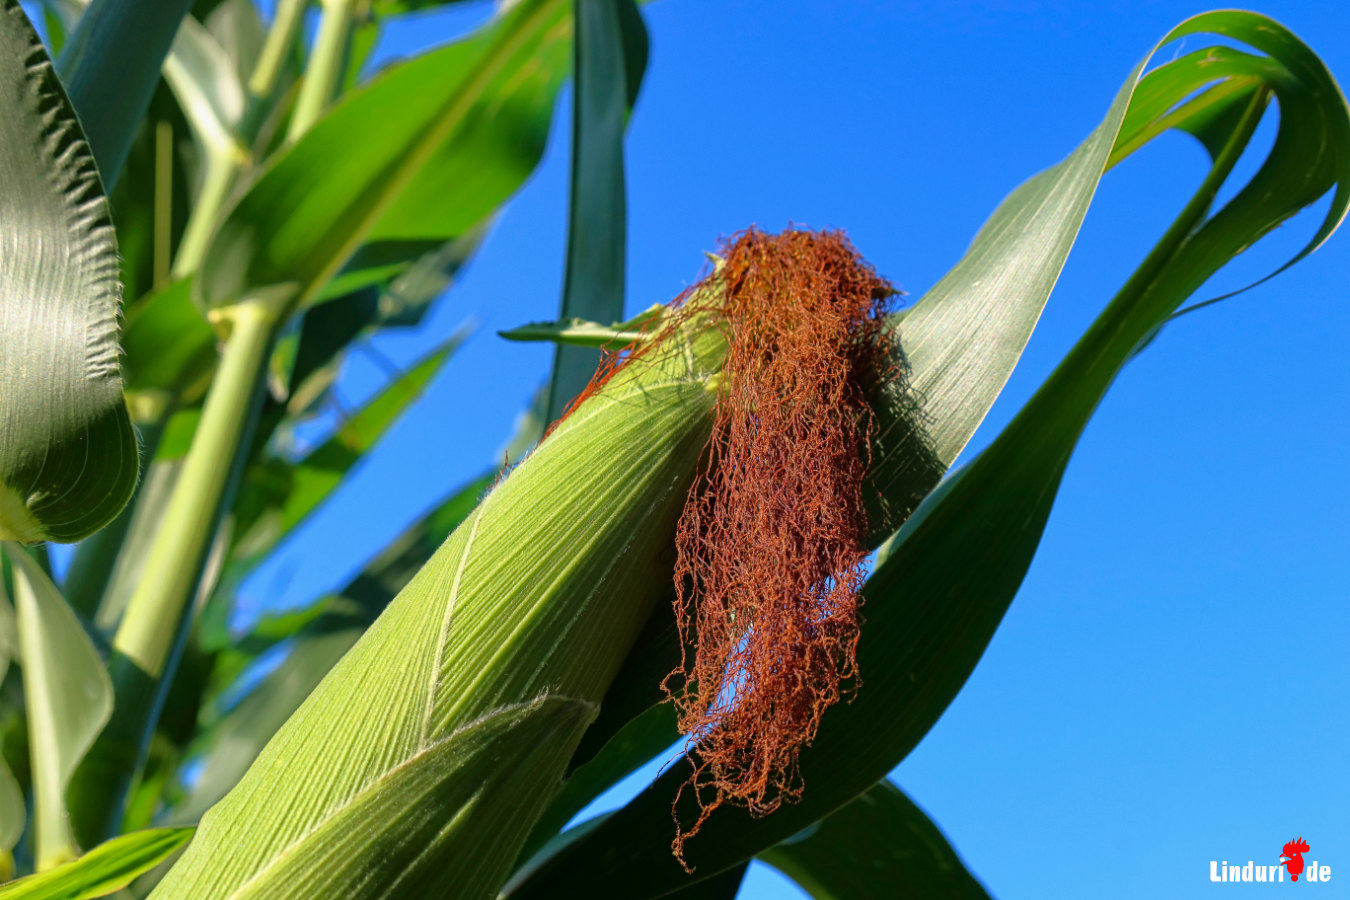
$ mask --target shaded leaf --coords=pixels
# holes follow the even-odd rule
[[[0,81],[10,86],[0,100],[0,336],[0,540],[72,542],[91,534],[117,514],[133,491],[137,472],[136,440],[122,398],[117,339],[120,290],[116,242],[98,173],[73,111],[38,38],[16,0],[4,0],[0,8]]]
[[[623,140],[630,105],[629,70],[635,68],[639,84],[648,44],[641,18],[631,0],[592,0],[574,4],[575,39],[571,176],[567,252],[560,320],[617,321],[623,317],[626,246],[626,203]],[[561,343],[556,347],[545,413],[550,422],[557,419],[591,379],[601,359],[597,350]],[[637,31],[624,32],[625,7],[637,23]]]
[[[26,806],[22,789],[4,759],[0,756],[0,879],[7,879],[13,875],[13,858],[11,852],[21,837],[26,821]],[[17,624],[14,611],[7,594],[3,572],[0,572],[0,684],[3,682],[11,660],[18,652]],[[0,731],[0,743],[5,735]]]
[[[349,471],[374,447],[400,417],[419,398],[468,334],[461,331],[414,363],[406,372],[389,383],[344,422],[319,446],[294,463],[276,457],[263,461],[249,472],[235,507],[238,565],[248,568],[259,560],[304,521],[340,486]]]
[[[168,0],[151,5],[132,0],[94,0],[63,46],[56,68],[84,128],[104,182],[110,188],[115,185],[138,128],[160,77],[160,69],[180,24],[191,5],[191,0]]]
[[[125,374],[128,391],[159,391],[190,401],[200,398],[218,362],[218,336],[191,298],[191,281],[184,279],[153,293],[138,303],[128,316],[122,339],[125,356]]]
[[[989,894],[968,871],[943,834],[917,805],[890,781],[884,779],[852,801],[800,833],[761,853],[758,858],[787,875],[816,900],[897,900],[901,898],[945,898],[949,900],[989,900]]]
[[[79,621],[45,573],[27,555],[8,544],[3,549],[13,569],[18,636],[22,650],[25,702],[27,712],[34,795],[34,854],[38,871],[65,862],[77,854],[68,821],[65,793],[74,770],[112,713],[112,687],[102,660]]]

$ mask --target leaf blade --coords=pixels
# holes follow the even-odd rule
[[[631,0],[593,0],[575,3],[573,135],[567,257],[560,318],[615,322],[623,317],[626,245],[626,198],[623,143],[630,104],[630,70],[636,69],[637,84],[643,75],[638,60],[645,62],[647,39],[641,16]],[[601,359],[595,349],[560,344],[556,348],[544,414],[553,422],[589,382]],[[630,22],[636,18],[636,28],[625,30],[625,12]]]
[[[81,857],[56,868],[0,886],[0,900],[87,900],[108,895],[129,885],[133,880],[161,863],[191,839],[194,828],[162,828],[135,832],[117,837],[99,845]]]
[[[135,437],[123,402],[117,343],[120,290],[116,241],[97,169],[73,110],[37,36],[16,0],[0,4],[0,79],[17,89],[5,93],[0,118],[0,347],[0,539],[77,541],[107,523],[124,506],[134,487],[138,466]]]
[[[912,800],[889,780],[882,780],[856,799],[797,835],[761,853],[758,858],[787,875],[816,900],[885,900],[902,897],[926,898],[941,897],[950,900],[990,900],[990,895],[972,875],[940,830]]]
[[[208,307],[233,303],[248,294],[267,294],[294,305],[312,301],[345,264],[339,290],[347,292],[388,276],[390,259],[409,264],[426,252],[469,231],[519,186],[538,160],[549,125],[552,97],[561,81],[567,34],[563,0],[526,0],[472,39],[437,50],[394,68],[345,98],[265,171],[222,222],[208,250],[198,288]]]
[[[75,856],[75,844],[68,822],[65,793],[76,767],[112,714],[112,686],[101,659],[79,621],[45,573],[22,550],[16,551],[11,543],[3,550],[13,568],[19,640],[22,651],[25,697],[34,785],[34,835],[36,864],[39,871],[64,862]]]

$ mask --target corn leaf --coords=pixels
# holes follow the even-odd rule
[[[94,0],[64,44],[56,68],[82,124],[104,183],[110,189],[115,185],[160,76],[161,66],[181,23],[192,4],[190,0],[171,0],[151,5],[133,0]]]
[[[0,540],[75,542],[97,530],[120,511],[134,488],[138,466],[135,438],[124,404],[118,363],[117,320],[120,298],[116,242],[98,173],[73,111],[38,38],[16,0],[4,0],[0,8],[0,80],[11,87],[0,101]]]
[[[800,833],[760,854],[759,858],[788,876],[816,900],[896,900],[900,898],[945,898],[949,900],[989,900],[989,894],[968,871],[943,834],[917,805],[889,780],[882,780],[851,802]]]
[[[648,36],[634,0],[591,0],[574,4],[575,39],[571,182],[567,255],[560,318],[615,322],[623,316],[626,248],[626,205],[623,142],[625,126],[648,60]],[[556,348],[545,413],[550,422],[560,416],[571,400],[583,390],[601,361],[596,349],[559,344]]]
[[[125,355],[125,375],[128,392],[157,391],[190,400],[199,399],[219,359],[217,334],[191,299],[191,281],[184,279],[175,282],[141,300],[128,315],[122,338]]]
[[[800,763],[807,788],[801,802],[760,820],[731,809],[711,818],[686,852],[699,880],[772,846],[861,793],[903,759],[953,699],[990,641],[1032,558],[1062,473],[1079,435],[1119,370],[1211,275],[1264,234],[1332,190],[1335,196],[1320,228],[1295,261],[1319,246],[1345,217],[1350,179],[1350,122],[1341,92],[1315,54],[1279,24],[1252,13],[1224,12],[1197,16],[1174,29],[1163,42],[1207,31],[1245,42],[1268,56],[1225,50],[1198,51],[1164,65],[1138,86],[1139,108],[1126,116],[1143,64],[1130,76],[1103,124],[1071,158],[1076,172],[1058,168],[1035,178],[1006,199],[945,285],[950,290],[981,270],[978,263],[1046,252],[1024,205],[1057,201],[1045,186],[1072,175],[1057,202],[1076,208],[1091,193],[1105,165],[1166,128],[1188,124],[1216,157],[1213,168],[1183,214],[1036,396],[983,454],[929,495],[888,545],[888,553],[865,588],[867,619],[858,657],[865,684],[853,703],[831,711]],[[517,886],[512,897],[617,895],[652,898],[691,881],[669,854],[670,802],[689,771],[681,762],[621,811],[562,849]],[[1272,94],[1279,99],[1281,116],[1275,144],[1262,167],[1228,204],[1216,212],[1210,209]],[[899,339],[919,386],[924,361],[947,356],[921,325],[926,298],[899,322]],[[928,432],[928,422],[907,423],[912,441],[938,448],[964,442],[960,432]],[[978,342],[1006,358],[994,329],[946,338]],[[904,477],[890,480],[892,511],[908,505]],[[942,379],[919,391],[925,411],[941,400]],[[972,363],[957,355],[945,367]],[[960,374],[947,376],[947,384],[960,384]]]
[[[239,152],[236,136],[245,111],[245,91],[234,61],[209,30],[190,15],[182,20],[163,67],[165,80],[173,91],[200,147],[210,153]]]
[[[227,305],[249,295],[266,295],[291,306],[315,300],[326,284],[332,297],[387,278],[445,242],[469,232],[519,187],[538,161],[548,130],[553,98],[565,72],[571,32],[565,0],[525,0],[477,35],[392,68],[344,98],[296,144],[275,158],[225,218],[210,245],[197,287],[208,306]]]
[[[158,865],[188,841],[194,830],[190,828],[161,828],[124,834],[99,845],[81,857],[50,870],[0,886],[0,900],[88,900],[109,895],[129,885],[134,879]]]
[[[380,17],[391,16],[424,11],[440,7],[449,6],[464,2],[464,0],[374,0],[371,8],[373,14]]]
[[[113,690],[103,662],[73,611],[37,563],[10,543],[3,550],[13,569],[18,636],[22,653],[25,701],[33,775],[35,860],[39,871],[64,862],[76,856],[76,846],[69,827],[65,796],[73,771],[111,715]]]

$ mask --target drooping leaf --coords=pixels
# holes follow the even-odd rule
[[[1068,162],[1098,161],[1102,168],[1044,173],[1013,193],[982,231],[964,260],[938,288],[951,288],[977,272],[980,259],[1008,261],[1043,251],[1025,205],[1052,181],[1076,174],[1061,201],[1078,205],[1090,194],[1107,163],[1142,144],[1142,135],[1190,121],[1216,156],[1214,168],[1178,221],[1032,401],[984,453],[927,497],[887,546],[888,554],[864,589],[868,612],[858,660],[866,684],[853,703],[831,711],[801,762],[806,791],[801,802],[760,820],[732,810],[710,818],[688,856],[700,879],[764,850],[853,798],[903,759],[955,696],[984,650],[1029,565],[1063,471],[1078,436],[1119,370],[1210,276],[1259,237],[1333,189],[1336,194],[1321,227],[1297,260],[1323,242],[1345,216],[1350,180],[1350,122],[1340,91],[1315,55],[1280,25],[1253,13],[1225,12],[1196,17],[1178,27],[1163,40],[1209,31],[1241,40],[1269,55],[1203,51],[1166,63],[1137,87],[1143,112],[1126,115],[1142,66],[1128,79],[1105,122]],[[689,771],[678,763],[633,802],[546,862],[511,896],[567,897],[611,893],[650,898],[690,881],[669,854],[670,802]],[[1211,204],[1266,107],[1270,91],[1279,98],[1281,117],[1275,144],[1260,171],[1225,207],[1211,214]],[[898,337],[917,384],[923,360],[948,355],[913,323],[927,298],[899,322]],[[941,449],[959,441],[926,432],[922,418],[908,423],[910,441]],[[908,505],[904,473],[886,486],[893,512]],[[912,418],[943,399],[935,386],[912,401]],[[881,454],[884,474],[897,443]],[[998,348],[996,329],[983,339]],[[1215,130],[1221,122],[1229,130],[1222,141]]]
[[[111,715],[113,690],[104,665],[84,629],[49,578],[26,554],[7,543],[3,550],[13,568],[18,634],[22,652],[23,678],[34,786],[34,854],[39,872],[75,857],[77,849],[68,824],[65,793],[75,768]]]
[[[116,242],[98,173],[74,114],[41,43],[16,0],[4,0],[0,8],[0,81],[10,87],[0,99],[0,540],[75,542],[97,530],[122,508],[134,488],[137,471],[136,441],[123,400],[118,361],[117,324],[120,296]]]
[[[0,900],[88,900],[109,895],[129,885],[134,879],[158,865],[186,843],[193,834],[193,828],[160,828],[125,834],[101,844],[79,858],[63,864],[53,869],[0,886]]]
[[[616,321],[623,317],[626,247],[626,203],[623,140],[631,102],[628,91],[630,69],[636,70],[638,84],[645,64],[647,45],[645,28],[632,0],[593,0],[574,4],[574,73],[571,185],[567,254],[560,319]],[[553,422],[585,387],[596,370],[601,355],[595,349],[560,343],[555,349],[545,416]],[[625,10],[637,20],[637,32],[624,31]]]
[[[395,274],[428,252],[471,230],[517,189],[537,163],[547,134],[553,97],[565,72],[570,33],[565,0],[528,0],[513,7],[477,36],[395,66],[344,98],[295,145],[276,157],[223,221],[208,251],[198,288],[207,305],[232,304],[247,295],[265,295],[291,305],[311,301],[346,266],[329,290],[339,295]]]
[[[918,806],[889,780],[883,780],[852,801],[800,833],[761,853],[758,858],[789,876],[815,900],[886,900],[942,898],[946,900],[990,900],[989,894],[970,873],[943,834]]]

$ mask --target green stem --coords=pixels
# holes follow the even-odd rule
[[[263,299],[250,299],[226,310],[232,328],[181,474],[147,557],[145,568],[115,635],[109,667],[113,682],[116,714],[78,769],[68,797],[79,843],[88,847],[117,833],[129,787],[143,760],[185,631],[190,607],[223,511],[228,507],[258,411],[266,365],[278,327],[278,306]]]
[[[342,78],[348,43],[354,20],[354,0],[323,0],[319,28],[315,40],[312,56],[305,74],[287,135],[288,142],[294,143],[318,120],[337,93]]]
[[[167,657],[182,611],[195,589],[200,568],[224,505],[226,484],[247,436],[254,404],[277,323],[277,312],[265,301],[245,301],[232,309],[232,327],[180,479],[148,557],[144,577],[133,595],[113,643],[114,650],[137,662],[145,671],[158,675]]]
[[[200,267],[221,211],[247,158],[247,153],[239,147],[223,152],[212,152],[207,156],[205,177],[200,195],[189,216],[173,266],[174,279],[186,278]]]
[[[206,160],[206,173],[201,193],[189,216],[173,266],[173,278],[181,279],[195,273],[201,264],[223,207],[240,174],[252,161],[251,148],[274,101],[287,55],[294,45],[308,0],[281,0],[258,61],[249,80],[246,108],[239,127],[238,144],[211,151]]]
[[[307,0],[279,0],[271,28],[247,86],[252,106],[261,106],[271,99],[280,79],[287,54],[291,52],[302,21]]]

